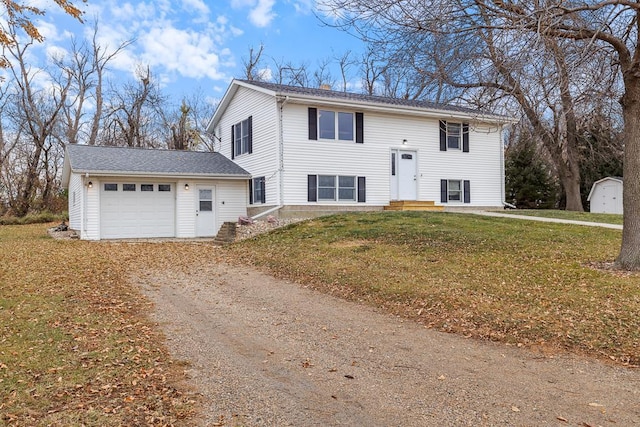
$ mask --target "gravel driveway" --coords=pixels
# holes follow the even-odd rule
[[[204,403],[200,425],[253,426],[627,426],[640,425],[640,372],[576,357],[543,355],[527,350],[440,333],[358,304],[343,301],[247,268],[213,263],[191,272],[174,271],[152,272],[136,280],[155,305],[155,318],[165,330],[174,357],[190,362],[188,373],[194,387],[202,394]]]

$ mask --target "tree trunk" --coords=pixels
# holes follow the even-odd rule
[[[580,175],[571,171],[575,169],[574,165],[565,165],[558,171],[558,175],[565,193],[566,199],[566,204],[565,209],[568,211],[572,211],[583,212],[584,210],[581,197],[580,184]]]
[[[622,243],[620,253],[616,261],[619,267],[629,270],[640,270],[640,76],[635,69],[624,74],[626,92],[622,99],[624,126],[624,142],[625,146],[623,172],[624,176],[623,199],[624,217],[623,224]]]

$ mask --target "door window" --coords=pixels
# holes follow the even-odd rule
[[[199,211],[204,212],[212,211],[213,209],[212,190],[208,189],[199,189]]]

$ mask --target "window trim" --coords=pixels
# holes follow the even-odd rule
[[[458,151],[462,150],[462,127],[463,129],[462,123],[458,122],[446,122],[446,137],[447,151],[452,150],[458,150]],[[453,147],[451,143],[453,139],[457,140],[457,144]],[[458,128],[457,132],[452,132],[451,127],[455,127],[454,126]]]
[[[249,204],[262,204],[266,203],[266,180],[264,176],[260,177],[253,178],[249,180]]]
[[[461,203],[463,200],[463,181],[456,179],[447,180],[447,203]],[[452,183],[457,183],[460,188],[457,190],[451,190]],[[452,193],[457,192],[458,199],[452,198]]]
[[[350,175],[317,174],[319,175],[308,175],[307,181],[308,191],[307,202],[330,203],[366,203],[366,178],[362,176]],[[331,189],[333,193],[333,198],[321,197],[320,189]],[[353,198],[340,198],[340,190],[352,190]],[[320,182],[322,178],[332,178],[333,182],[333,186],[320,186]],[[341,186],[340,183],[341,178],[348,178],[352,181],[352,186]]]
[[[364,143],[364,114],[361,112],[339,110],[321,109],[313,107],[308,107],[308,139],[312,140],[359,143],[360,144]],[[333,113],[333,138],[320,137],[321,131],[320,121],[322,116],[321,112]],[[340,118],[341,114],[347,114],[351,116],[351,128],[349,132],[350,139],[341,138],[340,133]]]
[[[469,153],[469,123],[466,122],[454,121],[449,122],[445,120],[439,120],[440,146],[440,151],[446,151],[450,150],[455,151],[461,151],[465,153]],[[460,125],[460,133],[458,143],[458,147],[449,147],[449,137],[452,136],[449,131],[449,125]]]
[[[446,204],[446,203],[459,204],[471,204],[471,199],[470,180],[460,179],[441,179],[440,191],[441,197],[441,203]],[[450,194],[451,196],[450,183],[452,182],[456,182],[460,183],[460,199],[458,200],[451,199]]]
[[[247,118],[231,126],[231,158],[234,159],[239,156],[253,153],[253,142],[252,144],[253,137],[252,132],[253,134],[252,115]]]

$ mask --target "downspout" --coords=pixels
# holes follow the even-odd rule
[[[504,153],[505,149],[504,142],[504,126],[501,126],[500,133],[500,165],[501,187],[501,198],[503,203],[503,207],[508,207],[514,206],[506,202],[505,178],[506,180],[505,171],[505,162]]]
[[[80,238],[82,239],[86,239],[87,229],[87,206],[88,190],[88,186],[89,174],[85,173],[84,177],[82,179],[82,194],[83,192],[82,203],[81,223]]]
[[[278,205],[265,211],[253,216],[252,219],[257,219],[276,211],[280,210],[284,205],[284,168],[283,164],[284,152],[284,143],[283,120],[283,107],[289,100],[289,96],[285,96],[284,98],[281,98],[279,113],[278,158],[278,169],[277,171],[279,175],[279,197]]]

